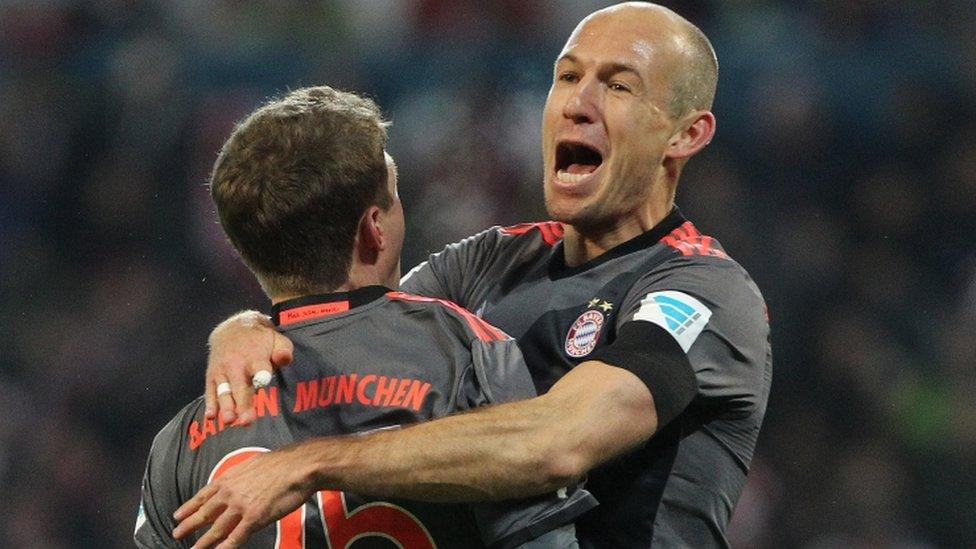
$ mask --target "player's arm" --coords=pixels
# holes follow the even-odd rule
[[[676,410],[658,411],[655,401],[688,403],[694,394],[692,373],[690,390],[677,388],[686,394],[656,398],[666,388],[650,391],[642,374],[595,360],[582,363],[557,382],[547,394],[528,400],[484,408],[395,431],[379,432],[368,436],[315,439],[257,457],[241,465],[203,489],[178,511],[175,517],[182,522],[173,534],[180,537],[214,520],[222,527],[217,539],[228,535],[229,547],[239,546],[248,535],[289,511],[280,502],[304,499],[318,489],[336,489],[376,495],[435,501],[473,501],[496,500],[546,493],[574,482],[594,466],[649,439],[661,421],[674,415]],[[676,379],[685,378],[685,373],[675,372]]]
[[[630,335],[623,333],[606,359],[626,366],[622,368],[597,359],[584,362],[565,375],[544,395],[532,399],[490,407],[393,432],[358,439],[312,441],[299,451],[308,455],[305,481],[314,486],[434,501],[498,500],[550,492],[580,479],[589,469],[646,441],[659,427],[681,412],[696,394],[695,376],[687,362],[659,362],[651,368],[642,360],[634,361],[629,355],[646,355],[638,348],[646,338],[642,330],[657,334],[658,327],[635,325]]]
[[[270,370],[287,365],[292,359],[293,346],[289,339],[276,331],[269,316],[256,311],[243,311],[228,318],[215,328],[208,341],[210,349],[205,382],[206,417],[213,418],[219,413],[225,423],[237,421],[241,426],[254,422],[252,377],[259,371]],[[446,299],[465,306],[466,288],[472,273],[482,272],[485,263],[495,256],[493,252],[499,245],[500,235],[496,229],[491,229],[450,245],[413,269],[403,279],[400,286],[403,291],[427,297]],[[228,383],[231,390],[219,396],[216,389],[224,382]]]

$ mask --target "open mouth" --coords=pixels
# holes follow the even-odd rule
[[[575,143],[564,142],[557,145],[555,167],[559,179],[567,183],[577,183],[599,168],[603,160],[602,153],[586,145]]]

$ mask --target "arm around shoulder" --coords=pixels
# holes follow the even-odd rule
[[[313,472],[309,483],[317,489],[336,489],[383,496],[450,502],[496,500],[535,495],[552,491],[573,483],[593,467],[647,440],[657,427],[652,396],[640,379],[630,372],[592,360],[576,367],[543,396],[452,416],[395,431],[380,432],[368,436],[312,440],[299,445]]]
[[[573,484],[592,467],[647,440],[654,432],[657,422],[652,395],[638,377],[628,371],[591,360],[576,367],[543,396],[512,403],[490,406],[397,430],[380,431],[369,435],[313,439],[253,458],[206,487],[178,510],[175,516],[181,522],[174,535],[181,537],[223,514],[242,518],[234,530],[241,537],[279,518],[318,490],[342,490],[368,495],[445,502],[491,501],[538,495]]]

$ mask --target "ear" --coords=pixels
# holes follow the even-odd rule
[[[360,219],[357,238],[360,248],[364,251],[376,252],[384,249],[386,244],[381,221],[381,210],[378,206],[374,205],[369,207]]]
[[[672,136],[665,153],[665,157],[676,159],[686,159],[696,154],[708,145],[715,133],[716,127],[716,118],[710,111],[698,111],[693,113],[678,127],[682,129]]]

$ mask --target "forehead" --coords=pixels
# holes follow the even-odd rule
[[[603,15],[596,15],[585,20],[572,32],[560,55],[560,59],[568,54],[584,63],[623,63],[632,64],[642,71],[655,71],[671,69],[675,56],[675,47],[678,40],[665,21],[651,20],[645,17],[627,17]]]

